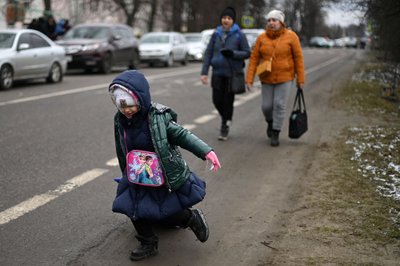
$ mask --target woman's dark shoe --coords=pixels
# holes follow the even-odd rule
[[[140,244],[137,248],[132,251],[130,257],[131,260],[136,261],[142,260],[146,258],[154,256],[158,254],[158,238],[157,236],[149,237],[137,236],[135,237],[139,240]]]
[[[226,125],[222,125],[220,130],[220,134],[218,138],[218,140],[225,141],[228,139],[229,131],[229,126]]]
[[[223,122],[221,125],[220,134],[218,138],[218,140],[224,141],[228,140],[229,130],[231,125],[231,121],[229,119],[227,122]]]
[[[270,145],[273,146],[279,146],[280,142],[279,144],[279,135],[280,131],[278,130],[272,130],[271,143]]]
[[[266,122],[268,123],[267,131],[266,132],[268,137],[271,138],[272,136],[272,131],[273,121],[271,120]]]
[[[192,211],[191,209],[192,214],[191,218],[189,220],[188,225],[194,233],[199,241],[204,242],[206,242],[209,236],[209,228],[204,215],[201,210],[197,209],[193,209]]]

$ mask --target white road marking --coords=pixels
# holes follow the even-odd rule
[[[106,162],[106,165],[108,166],[115,167],[113,166],[118,166],[119,162],[118,163],[118,158],[116,157]]]
[[[197,126],[194,124],[186,124],[182,125],[183,127],[189,130],[192,130],[196,128]]]
[[[54,190],[51,190],[46,193],[39,195],[37,195],[14,206],[1,212],[0,215],[0,226],[7,223],[18,218],[23,215],[38,208],[66,193],[87,183],[93,180],[109,171],[105,169],[93,169],[71,179],[67,181]]]
[[[204,115],[195,119],[194,122],[198,124],[202,124],[207,123],[207,122],[212,120],[212,119],[216,118],[216,115],[214,114],[206,114],[208,115]]]
[[[258,89],[245,94],[236,100],[235,99],[234,106],[236,107],[244,104],[250,100],[251,100],[259,96],[262,90]]]
[[[334,63],[340,60],[344,57],[346,56],[344,55],[342,55],[342,56],[334,58],[331,59],[325,62],[315,66],[305,71],[306,74],[308,74],[320,69],[321,68],[322,68],[329,65]]]
[[[73,89],[57,92],[49,93],[41,95],[28,97],[2,102],[0,102],[0,106],[2,106],[20,103],[32,101],[49,98],[66,95],[95,90],[108,88],[109,84],[110,83],[103,83],[105,84],[101,84],[85,87]],[[180,76],[184,74],[197,73],[199,69],[190,69],[188,70],[180,70],[179,72],[161,73],[163,74],[151,75],[147,76],[147,80],[150,82],[151,81],[168,77]]]
[[[67,181],[54,190],[49,191],[41,195],[37,195],[14,206],[1,212],[0,215],[0,225],[5,224],[20,217],[21,216],[38,208],[66,193],[71,191],[95,179],[109,171],[105,169],[93,169]],[[53,97],[103,88],[109,84],[97,85],[81,88],[38,96],[31,97],[5,102],[0,102],[0,106]],[[238,96],[234,106],[239,106],[247,102],[260,95],[261,90],[259,89],[255,91]],[[197,72],[199,70],[188,70],[177,73],[166,73],[147,77],[150,80],[181,75],[184,74]],[[326,61],[305,71],[308,74],[338,61],[345,56],[343,56]],[[218,112],[214,109],[211,114],[205,115],[195,119],[194,122],[198,124],[203,124],[217,117]],[[116,157],[106,162],[106,165],[113,167],[118,166],[118,160]],[[182,125],[189,130],[193,130],[197,127],[196,124],[186,124]]]
[[[4,102],[0,102],[0,106],[2,106],[20,103],[25,102],[32,101],[49,98],[65,95],[83,92],[100,89],[101,88],[108,88],[106,87],[110,84],[104,84],[100,85],[96,85],[85,87],[68,90],[64,91],[49,93],[41,95],[28,97],[8,101]]]

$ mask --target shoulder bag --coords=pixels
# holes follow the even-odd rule
[[[229,88],[231,93],[236,94],[241,94],[246,92],[245,80],[244,73],[242,72],[232,72],[232,75],[229,81]]]
[[[263,75],[272,71],[272,61],[275,56],[275,49],[277,45],[278,47],[279,42],[281,38],[280,36],[275,46],[273,46],[273,51],[270,59],[264,61],[260,64],[257,66],[256,70],[256,74],[259,76]]]

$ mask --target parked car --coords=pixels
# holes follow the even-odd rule
[[[202,31],[201,30],[202,37],[202,41],[204,44],[206,48],[210,40],[212,35],[215,31],[215,29],[206,29]]]
[[[204,51],[206,47],[203,41],[202,40],[202,34],[200,33],[187,33],[183,34],[188,44],[189,48],[189,59],[194,60],[201,61],[203,58]]]
[[[310,39],[309,45],[310,47],[325,48],[330,48],[331,46],[327,40],[323,37],[321,37],[315,36]]]
[[[137,68],[140,61],[139,55],[138,42],[137,38],[134,36],[132,28],[123,24],[118,24],[98,23],[96,24],[79,24],[71,28],[64,36],[61,40],[56,42],[66,48],[66,54],[72,58],[68,64],[68,68],[77,68],[89,71],[96,69],[103,73],[110,73],[113,66],[125,66],[131,69]]]
[[[182,65],[186,65],[188,61],[189,55],[189,48],[185,38],[181,33],[175,32],[152,32],[143,35],[140,40],[139,48],[141,61],[147,63],[151,66],[154,66],[154,64],[160,62],[164,64],[164,66],[169,67],[173,65],[175,61],[179,61]]]
[[[0,30],[0,89],[8,89],[12,87],[14,81],[32,79],[45,78],[47,82],[52,83],[61,82],[67,66],[67,60],[64,48],[57,45],[46,36],[40,32],[35,30],[21,29],[10,29],[8,30]]]
[[[253,47],[259,35],[265,32],[265,29],[242,29],[242,31],[246,36],[250,48],[254,48]]]
[[[336,38],[338,39],[334,39],[334,43],[335,45],[333,46],[340,48],[346,47],[345,46],[345,40],[342,38]]]
[[[358,41],[356,37],[344,37],[345,42],[345,46],[348,48],[357,48],[358,46]]]

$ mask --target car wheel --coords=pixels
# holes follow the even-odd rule
[[[47,78],[46,79],[48,83],[57,83],[62,81],[63,75],[61,67],[58,63],[53,63],[53,65],[51,66],[49,74]]]
[[[93,71],[93,69],[89,67],[88,67],[84,69],[84,72],[88,74],[91,74]]]
[[[11,88],[13,84],[13,71],[10,65],[3,65],[0,71],[0,89],[3,90]]]
[[[140,61],[138,52],[136,51],[133,52],[133,57],[131,61],[129,63],[128,68],[131,69],[137,69],[139,65]]]
[[[109,74],[111,72],[112,64],[112,58],[111,54],[106,54],[104,57],[102,62],[101,63],[100,72],[105,74]]]
[[[170,54],[166,62],[164,63],[165,67],[172,67],[174,63],[173,56],[173,54]]]
[[[185,66],[186,65],[188,64],[189,59],[189,55],[187,54],[185,54],[185,56],[183,60],[182,59],[181,64]]]

